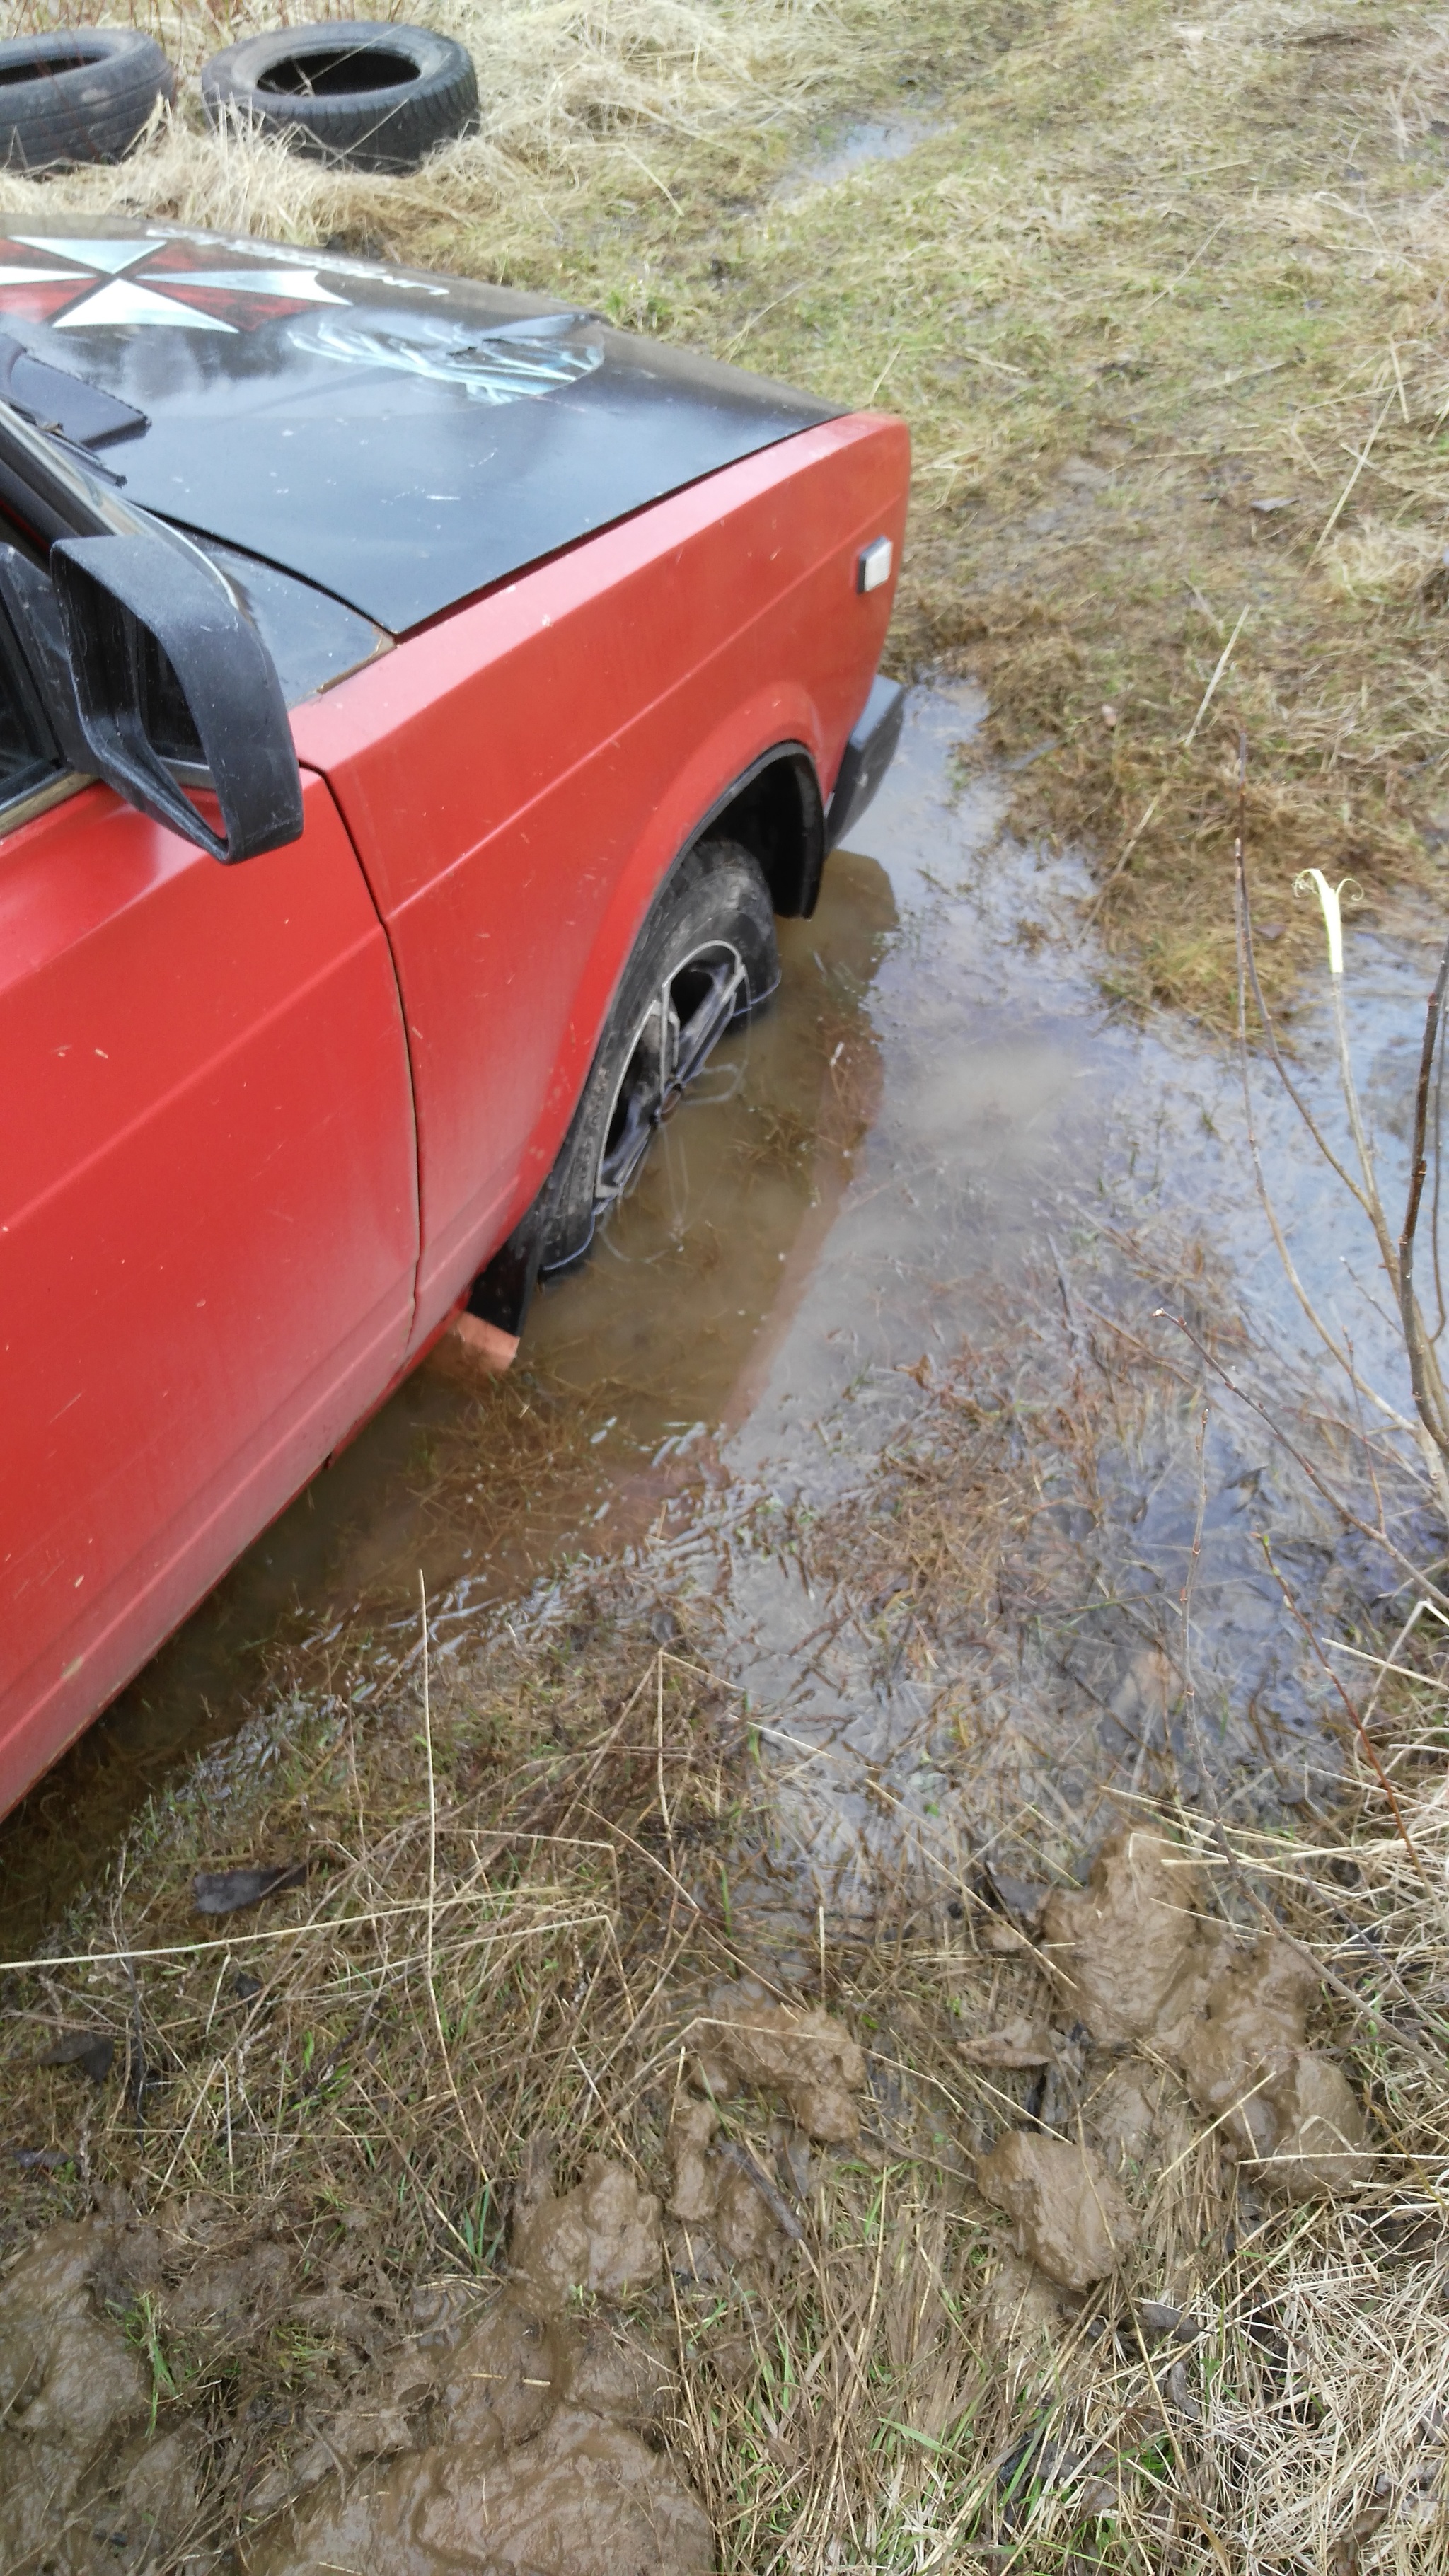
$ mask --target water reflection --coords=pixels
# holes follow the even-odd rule
[[[1205,1425],[1200,1368],[1159,1314],[1182,1310],[1274,1407],[1313,1402],[1309,1340],[1252,1195],[1233,1057],[1180,1022],[1135,1026],[1103,998],[1095,947],[1077,935],[1089,882],[1075,860],[1005,843],[991,780],[962,789],[953,753],[981,719],[977,694],[960,685],[913,691],[900,759],[848,852],[833,857],[816,919],[782,927],[783,985],[774,1008],[720,1049],[704,1090],[680,1109],[587,1269],[541,1299],[512,1377],[480,1386],[440,1353],[266,1535],[0,1834],[10,1948],[32,1937],[177,1760],[248,1715],[281,1640],[409,1619],[421,1568],[451,1652],[566,1555],[648,1541],[644,1588],[689,1604],[713,1658],[773,1730],[781,1804],[832,1903],[854,1903],[908,1846],[984,1849],[1031,1812],[1081,1841],[1105,1797],[1216,1780],[1250,1806],[1317,1794],[1338,1763],[1327,1684],[1283,1610],[1260,1534],[1316,1624],[1384,1581],[1252,1414],[1213,1387]],[[837,1537],[881,1448],[946,1435],[943,1392],[961,1347],[1001,1447],[960,1487],[955,1592],[881,1608]],[[1260,1084],[1258,1127],[1302,1270],[1371,1375],[1404,1399],[1393,1325],[1360,1290],[1371,1261],[1280,1096]],[[1394,1192],[1400,1186],[1423,969],[1416,940],[1355,933],[1350,946],[1350,1013]],[[1330,1033],[1310,1008],[1297,1029],[1301,1075],[1336,1135]],[[1184,1698],[1182,1597],[1199,1513],[1192,1725]]]

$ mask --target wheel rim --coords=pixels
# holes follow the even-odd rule
[[[704,1066],[717,1041],[736,1014],[747,988],[746,969],[738,951],[730,943],[717,941],[701,947],[674,968],[655,993],[641,1017],[610,1107],[595,1185],[594,1204],[596,1220],[623,1195],[638,1170],[654,1132]]]

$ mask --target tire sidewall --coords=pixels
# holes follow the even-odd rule
[[[0,85],[0,166],[31,171],[121,160],[141,136],[158,102],[170,103],[175,95],[177,75],[160,46],[140,29],[122,27],[53,28],[38,36],[0,44],[0,65],[36,60],[35,76]]]
[[[412,168],[431,150],[464,134],[476,120],[478,96],[475,66],[465,47],[431,29],[384,21],[334,22],[274,30],[245,38],[212,57],[202,69],[200,84],[204,106],[214,125],[232,114],[309,152],[358,167],[385,171]],[[404,83],[313,94],[269,90],[260,84],[282,61],[302,62],[351,50],[362,54],[393,53],[414,65],[413,76]]]
[[[665,980],[700,949],[716,942],[736,948],[746,971],[747,1010],[766,999],[779,977],[771,899],[757,860],[738,843],[715,841],[695,845],[677,864],[656,897],[625,968],[586,1083],[550,1182],[550,1206],[541,1265],[545,1272],[566,1269],[585,1255],[594,1231],[596,1182],[612,1110],[651,1000]]]

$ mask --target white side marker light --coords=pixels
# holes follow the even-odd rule
[[[862,594],[871,592],[882,586],[889,580],[893,566],[893,544],[888,537],[880,537],[862,550],[857,559],[856,588]]]

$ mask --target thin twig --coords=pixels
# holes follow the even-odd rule
[[[1449,940],[1446,936],[1433,989],[1428,1000],[1415,1102],[1411,1172],[1404,1222],[1399,1241],[1399,1305],[1415,1400],[1421,1417],[1442,1453],[1449,1445],[1449,1429],[1442,1403],[1443,1389],[1424,1338],[1423,1323],[1414,1289],[1413,1270],[1416,1232],[1427,1168],[1426,1141],[1429,1097],[1446,987],[1449,983]]]
[[[1200,1778],[1216,1813],[1219,1805],[1215,1778],[1209,1772],[1197,1720],[1196,1692],[1191,1643],[1191,1611],[1193,1594],[1201,1562],[1207,1494],[1206,1484],[1205,1439],[1211,1409],[1204,1402],[1200,1410],[1195,1444],[1198,1478],[1198,1493],[1192,1541],[1180,1599],[1182,1630],[1182,1674],[1184,1689],[1184,1707]],[[1164,1734],[1169,1722],[1164,1714]]]
[[[1356,459],[1353,470],[1322,530],[1309,559],[1310,568],[1331,534],[1365,466],[1379,431],[1393,406],[1396,395],[1391,394],[1376,419],[1361,451],[1354,452]]]
[[[1190,748],[1226,669],[1240,633],[1250,613],[1250,604],[1245,604],[1231,635],[1223,650],[1192,723],[1183,741],[1183,749]]]
[[[1239,738],[1239,809],[1236,842],[1235,914],[1238,949],[1238,1048],[1247,1140],[1258,1196],[1285,1274],[1309,1323],[1357,1393],[1367,1398],[1394,1427],[1413,1438],[1415,1426],[1358,1374],[1347,1339],[1341,1346],[1318,1313],[1297,1270],[1266,1181],[1256,1130],[1246,1026],[1246,985],[1251,982],[1279,1078],[1322,1155],[1372,1223],[1372,1211],[1367,1198],[1329,1148],[1282,1062],[1258,981],[1252,945],[1251,912],[1246,873],[1245,786],[1247,740],[1245,731]]]
[[[1078,938],[1084,937],[1095,921],[1108,896],[1122,876],[1133,852],[1157,808],[1164,790],[1160,788],[1153,796],[1134,830],[1129,837],[1110,873],[1099,888],[1080,925]]]
[[[1417,1563],[1389,1536],[1386,1528],[1372,1526],[1327,1485],[1320,1473],[1288,1437],[1280,1422],[1250,1390],[1238,1384],[1201,1341],[1183,1317],[1163,1308],[1153,1312],[1174,1325],[1231,1394],[1254,1412],[1344,1524],[1383,1549],[1413,1584],[1420,1586],[1436,1607],[1449,1615],[1449,1594],[1437,1588]]]

